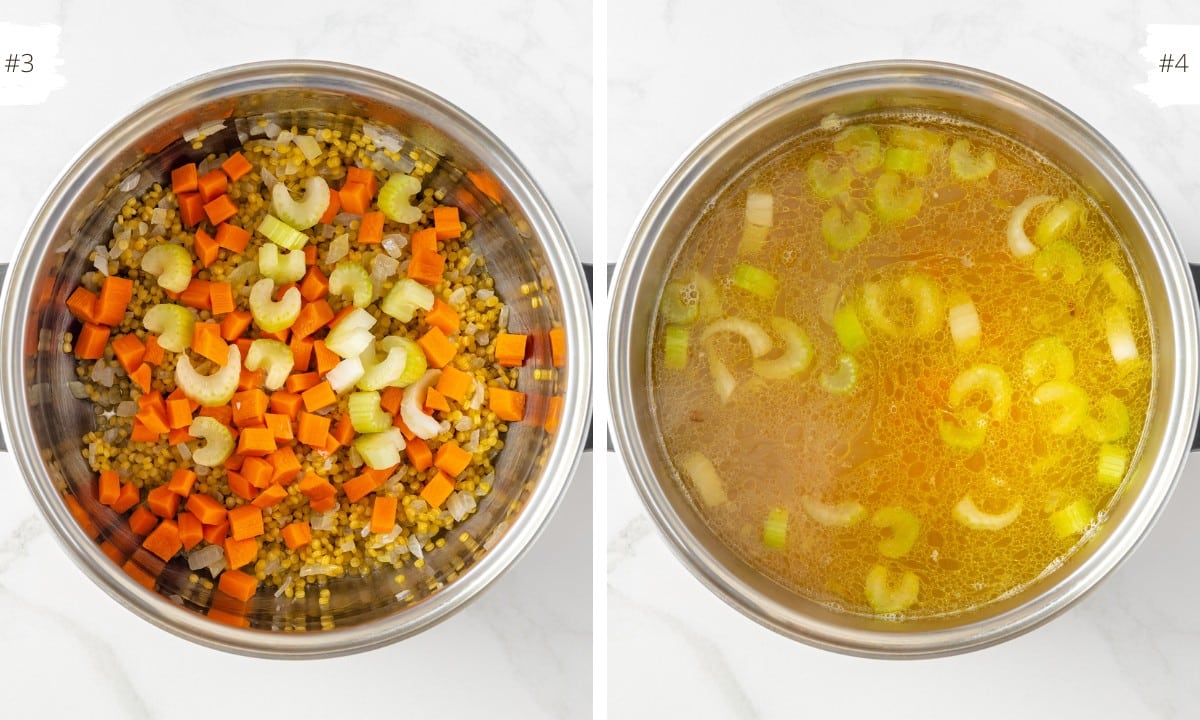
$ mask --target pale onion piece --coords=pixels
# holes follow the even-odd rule
[[[226,281],[231,285],[232,289],[236,292],[240,291],[248,281],[254,277],[258,269],[258,265],[256,261],[246,261],[239,265],[226,277]]]
[[[234,449],[234,439],[231,430],[218,420],[207,416],[199,416],[194,418],[188,430],[189,436],[206,440],[205,444],[192,452],[192,459],[195,463],[208,467],[216,467],[222,464],[232,453]]]
[[[878,542],[878,551],[886,557],[894,559],[902,557],[910,552],[919,534],[920,522],[916,515],[904,508],[897,506],[889,506],[876,511],[872,517],[871,522],[874,527],[891,530],[891,535]]]
[[[900,579],[894,586],[889,584],[888,569],[882,565],[875,565],[868,573],[865,583],[865,593],[868,603],[876,613],[887,615],[901,612],[914,604],[918,598],[920,584],[918,576],[905,569]]]
[[[324,179],[317,174],[305,179],[303,199],[298,201],[293,198],[284,183],[277,183],[271,190],[272,202],[271,211],[281,220],[295,230],[304,230],[315,226],[328,207],[330,200],[330,193],[328,185]]]
[[[293,138],[292,142],[299,148],[307,160],[311,162],[318,158],[322,154],[316,138],[310,135],[298,135]]]
[[[367,271],[360,264],[352,262],[343,262],[338,264],[329,276],[329,292],[334,295],[344,295],[349,291],[353,305],[357,308],[364,308],[370,303],[374,295],[374,285]]]
[[[1002,513],[994,514],[986,513],[978,509],[969,494],[963,496],[953,508],[952,513],[954,519],[969,529],[978,530],[995,531],[1003,529],[1015,521],[1022,511],[1023,505],[1020,498],[1016,499],[1010,507]]]
[[[1003,420],[1008,417],[1011,406],[1012,391],[1007,375],[1000,366],[989,364],[977,364],[964,370],[952,381],[948,394],[948,400],[951,408],[959,408],[972,394],[983,393],[992,401],[988,414],[992,419]]]
[[[337,323],[325,338],[325,343],[328,349],[344,359],[357,358],[374,342],[374,337],[370,330],[377,320],[366,311],[360,308],[355,308]]]
[[[419,380],[405,388],[401,405],[401,417],[406,426],[419,438],[426,440],[436,437],[440,432],[440,423],[422,410],[422,405],[427,388],[441,378],[441,371],[436,369],[429,369]]]
[[[1111,353],[1116,363],[1122,365],[1138,358],[1139,354],[1128,316],[1122,307],[1112,306],[1105,310],[1104,315],[1107,337]]]
[[[183,306],[169,303],[162,303],[151,307],[144,315],[142,321],[146,330],[157,335],[159,346],[172,352],[182,352],[191,345],[194,330],[195,316],[192,310]]]
[[[1059,380],[1051,380],[1040,385],[1033,393],[1032,401],[1035,406],[1053,405],[1060,408],[1058,415],[1050,421],[1049,428],[1053,434],[1064,435],[1074,432],[1084,420],[1087,414],[1088,396],[1083,390],[1071,382]]]
[[[800,499],[804,511],[811,519],[821,525],[833,527],[850,527],[857,524],[863,520],[866,514],[866,509],[859,503],[855,501],[848,501],[832,504],[824,503],[811,496],[805,495]]]
[[[773,194],[768,191],[752,189],[748,192],[745,209],[745,221],[750,224],[770,227],[773,223]]]
[[[707,457],[697,451],[689,451],[680,458],[680,466],[684,473],[691,482],[704,505],[710,507],[718,506],[728,502],[725,486],[712,463]]]
[[[274,333],[291,326],[299,316],[302,305],[301,292],[294,287],[288,289],[279,301],[272,300],[276,282],[268,278],[262,278],[252,286],[249,301],[249,305],[255,325],[265,332]]]
[[[177,361],[175,373],[176,384],[188,398],[208,408],[227,404],[236,392],[242,367],[240,350],[236,344],[229,344],[227,354],[226,364],[213,374],[206,376],[200,374],[193,367],[187,354],[181,354]]]
[[[750,346],[751,354],[756,358],[760,357],[770,351],[772,344],[770,337],[764,329],[755,323],[739,318],[726,318],[710,323],[701,334],[701,340],[707,340],[713,336],[722,333],[727,332],[739,335],[745,339]]]
[[[784,342],[784,353],[778,357],[770,360],[755,360],[753,367],[755,374],[768,379],[786,379],[807,370],[813,361],[814,354],[812,342],[804,331],[794,322],[782,317],[771,317],[771,324],[776,333],[782,337]]]
[[[1107,260],[1100,264],[1100,274],[1117,302],[1124,305],[1131,305],[1138,302],[1139,296],[1137,291],[1129,280],[1113,261]]]
[[[192,278],[192,260],[190,254],[183,246],[162,242],[160,237],[158,243],[145,252],[141,259],[140,269],[155,276],[159,286],[173,293],[181,293],[186,289]]]
[[[394,386],[403,388],[420,379],[428,368],[428,362],[424,352],[416,342],[406,337],[396,336],[388,336],[381,341],[382,348],[390,353],[394,349],[400,349],[405,352],[406,358],[403,371],[400,376],[389,384]]]
[[[361,360],[357,357],[351,357],[341,361],[326,374],[325,378],[329,383],[334,392],[339,395],[353,387],[362,378],[365,373]]]
[[[980,344],[981,332],[980,321],[976,307],[971,298],[964,293],[956,293],[951,296],[948,314],[948,322],[951,335],[956,348],[959,352],[966,353],[974,351]]]
[[[707,357],[710,374],[713,380],[714,388],[722,403],[728,402],[731,397],[736,386],[736,381],[728,367],[722,360],[710,352]]]
[[[265,338],[258,338],[253,341],[247,353],[245,361],[246,368],[251,371],[257,371],[263,368],[266,372],[263,383],[265,388],[272,391],[281,388],[294,367],[294,355],[289,347],[281,341]]]
[[[196,549],[188,554],[187,559],[189,569],[194,571],[208,567],[222,557],[224,553],[224,549],[222,545],[205,545],[204,547]]]
[[[325,259],[325,265],[333,265],[348,255],[349,247],[349,237],[348,233],[342,233],[335,237],[329,244]]]
[[[298,281],[307,273],[306,258],[303,249],[291,250],[281,254],[279,247],[272,242],[261,246],[258,251],[257,260],[258,268],[261,275],[274,281],[279,284],[285,284]]]
[[[1028,197],[1013,210],[1008,221],[1006,234],[1010,251],[1017,257],[1025,257],[1031,255],[1037,251],[1037,247],[1031,242],[1025,232],[1024,225],[1030,212],[1037,207],[1054,200],[1053,196],[1043,195]]]
[[[377,204],[386,217],[396,223],[408,224],[416,222],[423,216],[422,211],[412,203],[412,198],[421,191],[421,181],[409,175],[396,174],[391,176],[380,190],[377,199]]]

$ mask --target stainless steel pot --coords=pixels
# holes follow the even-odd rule
[[[1090,126],[1050,99],[1004,78],[967,68],[939,63],[902,61],[845,66],[809,76],[776,89],[727,120],[685,155],[652,198],[635,230],[614,283],[610,327],[610,403],[616,440],[641,498],[675,553],[710,590],[736,609],[772,630],[817,647],[863,656],[906,657],[948,655],[997,643],[1039,626],[1077,601],[1128,556],[1153,524],[1179,476],[1192,441],[1197,412],[1197,309],[1192,276],[1172,232],[1140,180],[1116,150]],[[1015,596],[952,617],[891,623],[834,611],[780,587],[735,555],[713,535],[685,494],[660,441],[649,390],[649,347],[656,307],[672,259],[705,206],[743,167],[831,113],[848,117],[888,110],[916,110],[964,118],[1020,140],[1075,175],[1108,209],[1145,284],[1153,324],[1156,371],[1151,415],[1124,494],[1094,537],[1061,566]]]
[[[372,648],[411,635],[449,616],[487,587],[529,547],[554,511],[577,464],[589,416],[590,386],[589,298],[576,255],[542,193],[510,151],[474,118],[426,90],[378,72],[334,63],[289,61],[243,65],[204,75],[165,91],[99,136],[60,177],[29,225],[1,298],[0,376],[5,434],[39,507],[74,561],[112,597],[150,622],[201,644],[250,655],[286,657],[329,656]],[[162,571],[154,591],[147,590],[101,552],[97,542],[111,535],[118,546],[131,547],[112,511],[95,502],[94,476],[83,458],[80,438],[93,424],[92,407],[68,394],[66,384],[74,378],[74,358],[62,352],[63,336],[73,323],[63,304],[85,268],[89,250],[110,237],[115,210],[130,196],[159,181],[178,163],[239,145],[238,132],[265,115],[281,124],[349,129],[361,118],[392,127],[410,140],[404,149],[437,155],[441,160],[426,186],[445,189],[476,232],[476,248],[486,256],[498,292],[511,308],[510,325],[533,337],[533,358],[521,372],[519,387],[529,395],[525,422],[512,424],[497,463],[495,487],[461,528],[472,537],[464,544],[453,532],[444,547],[426,554],[425,570],[406,567],[404,585],[395,584],[393,572],[331,582],[330,603],[320,606],[313,595],[297,602],[260,592],[245,615],[249,629],[216,622],[205,615],[214,605],[214,593],[190,582],[188,568],[177,560]],[[547,333],[553,327],[564,327],[569,358],[564,367],[553,367]],[[70,513],[63,496],[75,497],[101,534],[93,540]],[[181,139],[183,132],[222,121],[225,128],[204,139],[200,151]],[[544,422],[562,405],[559,425]]]

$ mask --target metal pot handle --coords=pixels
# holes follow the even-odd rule
[[[2,287],[8,271],[9,265],[8,263],[0,263],[0,287]],[[2,427],[0,427],[0,452],[7,452],[8,450],[6,441],[3,432]]]
[[[1194,281],[1194,287],[1199,294],[1200,292],[1200,264],[1189,263],[1189,267]],[[1200,450],[1200,435],[1194,427],[1191,447],[1192,451],[1196,451]]]

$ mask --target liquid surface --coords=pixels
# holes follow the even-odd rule
[[[900,618],[952,614],[995,600],[1028,584],[1072,551],[1094,528],[1118,493],[1143,431],[1152,387],[1152,342],[1139,282],[1105,213],[1071,177],[1025,148],[978,128],[892,117],[857,126],[816,130],[773,152],[733,181],[700,218],[673,263],[656,327],[651,360],[653,397],[663,445],[707,523],[740,556],[788,589],[846,611]],[[756,359],[746,336],[726,330],[728,319],[750,323],[770,339],[770,349]],[[807,337],[808,365],[801,345],[786,360],[764,366],[784,350],[788,330],[776,317],[792,322]],[[1008,227],[1021,203],[1040,196],[1016,231],[1029,245],[1015,244]],[[828,230],[833,207],[846,227]],[[846,329],[846,315],[857,317],[861,333]],[[758,209],[764,195],[770,196],[768,221]],[[971,333],[973,307],[979,333]]]

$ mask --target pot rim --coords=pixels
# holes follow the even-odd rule
[[[725,118],[688,149],[665,176],[643,208],[619,262],[612,287],[609,327],[609,407],[616,443],[640,499],[671,550],[701,584],[746,617],[775,632],[812,646],[855,656],[878,658],[912,658],[945,656],[983,648],[1023,634],[1051,620],[1086,595],[1140,544],[1164,507],[1181,474],[1197,419],[1197,368],[1198,308],[1192,276],[1177,239],[1142,181],[1116,149],[1089,124],[1047,96],[1002,76],[958,64],[918,60],[881,60],[838,66],[807,75],[773,88]],[[951,83],[988,90],[1038,109],[1076,134],[1121,182],[1128,207],[1136,212],[1165,277],[1172,313],[1169,321],[1177,346],[1174,376],[1158,382],[1173,381],[1166,434],[1156,456],[1140,460],[1151,465],[1148,482],[1132,500],[1128,514],[1097,551],[1070,574],[1015,608],[981,621],[927,631],[870,630],[841,627],[794,610],[759,593],[729,571],[691,533],[662,490],[664,484],[678,482],[674,477],[656,478],[646,446],[653,443],[653,419],[641,429],[633,393],[620,391],[629,387],[633,363],[645,363],[647,358],[634,355],[623,341],[634,324],[636,295],[646,283],[658,282],[662,274],[646,273],[647,255],[662,240],[660,225],[690,184],[703,173],[713,147],[726,146],[791,101],[835,87],[863,82],[878,91],[886,82],[911,84],[923,79],[942,87]]]
[[[40,511],[75,564],[107,594],[145,620],[176,635],[211,648],[256,657],[287,659],[331,657],[377,648],[418,633],[453,615],[485,590],[519,559],[539,536],[561,500],[580,460],[590,413],[591,369],[590,299],[577,255],[543,192],[508,147],[474,117],[438,95],[416,84],[364,67],[331,61],[288,59],[237,64],[192,77],[161,91],[93,138],[55,180],[26,225],[21,243],[0,293],[0,390],[4,434]],[[307,86],[333,92],[349,90],[387,104],[399,98],[421,104],[425,119],[441,128],[451,128],[456,139],[472,148],[519,204],[555,278],[563,301],[563,320],[572,357],[563,395],[564,411],[540,481],[499,542],[464,573],[427,599],[391,615],[344,628],[296,633],[238,628],[215,622],[142,587],[106,557],[70,515],[38,453],[24,409],[28,407],[21,336],[32,290],[31,266],[52,249],[46,240],[63,221],[61,213],[73,190],[91,180],[99,163],[159,124],[162,114],[184,100],[189,108],[219,98],[248,92]]]

